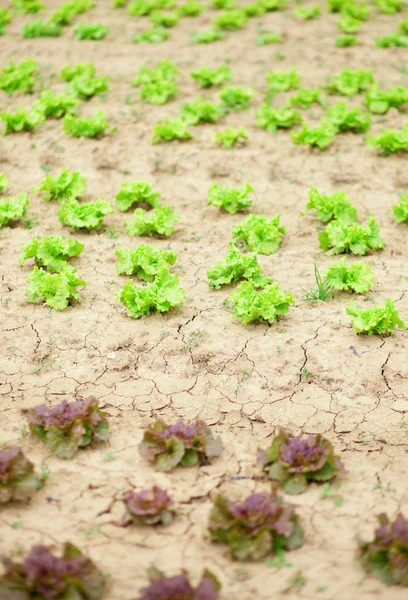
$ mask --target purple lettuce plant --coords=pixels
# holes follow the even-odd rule
[[[173,501],[166,491],[157,486],[154,486],[150,489],[138,492],[132,491],[127,492],[124,497],[124,501],[127,512],[128,522],[134,522],[138,524],[154,525],[161,524],[166,525],[170,524],[174,517],[174,510],[172,510]]]
[[[150,568],[149,573],[150,585],[141,589],[138,600],[219,600],[220,596],[219,591],[221,588],[220,584],[214,574],[206,568],[203,573],[201,580],[195,587],[191,584],[188,576],[185,571],[178,575],[170,577],[166,577],[162,572],[155,568]]]
[[[105,582],[102,574],[90,559],[82,554],[80,550],[69,542],[64,545],[62,557],[55,557],[47,547],[40,545],[34,546],[22,563],[16,563],[9,559],[3,561],[5,572],[0,578],[0,600],[99,600],[102,596]]]
[[[279,434],[273,438],[270,446],[264,451],[258,452],[258,461],[271,480],[279,482],[285,492],[289,494],[299,494],[305,491],[309,481],[325,482],[331,480],[335,475],[344,471],[341,460],[335,455],[332,444],[319,434],[315,435],[310,435],[306,438],[302,439],[290,436],[286,431],[280,430]]]
[[[141,455],[155,466],[157,471],[170,471],[179,465],[186,467],[198,464],[202,465],[208,464],[211,458],[219,456],[222,450],[222,443],[220,438],[214,438],[211,431],[204,421],[197,419],[194,424],[186,424],[180,420],[173,425],[167,425],[163,420],[158,420],[145,430],[143,439],[139,447]]]
[[[377,515],[379,526],[375,531],[374,538],[371,542],[361,543],[359,547],[360,554],[363,567],[367,572],[371,573],[388,585],[399,585],[404,587],[408,587],[408,521],[400,512],[392,523],[386,514]]]
[[[11,447],[0,451],[0,505],[8,502],[11,500],[26,500],[36,491],[40,489],[44,483],[44,478],[35,474],[33,463],[26,458],[20,447]]]
[[[28,420],[31,433],[43,440],[48,448],[59,457],[68,459],[72,457],[78,449],[89,445],[93,440],[100,441],[106,441],[109,436],[108,423],[103,412],[99,408],[95,398],[90,397],[86,399],[71,402],[63,401],[55,407],[51,408],[44,405],[39,405],[28,411]]]
[[[220,542],[229,546],[232,557],[238,560],[259,560],[271,553],[278,553],[284,550],[290,550],[300,547],[303,542],[303,531],[299,518],[296,514],[293,506],[277,496],[264,493],[254,493],[240,503],[230,501],[226,496],[220,495],[213,500],[214,505],[210,515],[208,528],[212,540]]]

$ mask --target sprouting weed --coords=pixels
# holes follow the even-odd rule
[[[326,279],[323,279],[320,273],[316,264],[314,266],[314,271],[316,283],[316,287],[308,290],[302,288],[305,293],[302,298],[302,300],[307,301],[314,301],[318,300],[325,301],[331,298],[333,294],[332,288],[331,288]]]

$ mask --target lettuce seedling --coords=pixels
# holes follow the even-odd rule
[[[63,94],[57,95],[54,91],[49,89],[42,92],[39,99],[33,103],[32,108],[34,112],[42,113],[47,118],[53,118],[58,119],[62,117],[66,114],[76,114],[77,110],[77,106],[79,103],[79,99],[70,94]]]
[[[6,187],[7,188],[9,185],[9,181],[5,174],[1,173],[0,174],[0,193],[2,193]]]
[[[168,425],[163,421],[159,419],[145,430],[143,439],[139,447],[140,453],[144,459],[152,463],[157,471],[169,472],[178,466],[188,467],[196,465],[206,465],[214,458],[219,456],[222,451],[222,443],[220,437],[214,438],[210,429],[203,420],[197,419],[194,424],[186,424],[180,420],[173,425]]]
[[[0,579],[0,597],[11,600],[47,599],[60,600],[98,600],[102,598],[105,586],[105,578],[90,559],[71,543],[68,542],[64,544],[61,558],[53,555],[47,547],[41,545],[33,546],[30,552],[21,563],[14,562],[10,559],[3,560],[4,572]]]
[[[229,10],[221,13],[212,19],[212,24],[215,29],[230,31],[235,31],[243,27],[247,22],[248,18],[244,11],[236,9],[238,10]]]
[[[321,194],[314,186],[309,191],[309,199],[306,208],[306,212],[310,210],[316,210],[316,215],[319,220],[325,223],[335,219],[347,224],[357,222],[357,211],[353,204],[349,201],[347,194],[345,192],[337,191],[330,195]]]
[[[41,267],[48,269],[48,271],[58,273],[64,271],[67,267],[69,258],[80,256],[85,244],[71,238],[67,239],[57,236],[48,236],[41,239],[33,238],[28,243],[23,246],[21,255],[19,259],[19,264],[23,264],[27,260],[31,258],[35,258],[35,263]]]
[[[361,27],[361,21],[354,18],[344,13],[336,23],[338,29],[346,34],[354,34],[358,33]]]
[[[47,175],[41,182],[40,186],[32,188],[33,193],[38,193],[45,192],[42,199],[48,202],[55,200],[58,202],[80,198],[86,189],[86,180],[78,171],[71,172],[64,168],[58,176]]]
[[[261,31],[257,34],[255,38],[255,42],[256,46],[261,47],[274,43],[278,43],[282,41],[282,34],[281,30],[277,30],[273,31]]]
[[[313,88],[301,88],[294,94],[290,96],[289,101],[290,106],[297,106],[302,109],[307,109],[313,104],[319,104],[324,106],[326,104],[326,100],[319,87],[315,87]]]
[[[347,263],[345,257],[330,266],[325,273],[325,279],[330,287],[333,289],[343,291],[351,291],[360,294],[367,292],[371,287],[374,280],[374,276],[369,265],[365,263],[359,262]]]
[[[155,525],[159,524],[166,525],[170,524],[174,520],[175,513],[172,507],[174,503],[166,491],[155,485],[150,489],[143,490],[139,492],[131,491],[126,493],[123,499],[125,504],[128,522],[145,525]]]
[[[296,8],[293,12],[294,17],[301,20],[310,20],[315,19],[321,16],[321,11],[319,5],[312,5],[307,7],[300,6]]]
[[[264,6],[258,1],[254,1],[249,3],[242,6],[241,9],[244,12],[247,17],[255,17],[264,15],[266,11]]]
[[[385,244],[380,235],[378,226],[374,217],[368,219],[367,225],[355,223],[346,223],[338,220],[334,220],[329,223],[324,230],[319,233],[319,238],[320,248],[332,255],[346,253],[352,253],[356,255],[364,255],[370,250],[378,250],[384,248]]]
[[[20,447],[12,447],[4,449],[0,449],[0,506],[12,500],[24,500],[29,499],[32,493],[40,489],[44,483],[44,479],[36,475],[33,463],[26,458]],[[0,584],[0,593],[1,591],[1,582]]]
[[[247,130],[243,127],[235,129],[235,128],[228,127],[221,131],[217,131],[213,139],[214,142],[219,143],[225,148],[231,148],[241,141],[244,143],[248,138]]]
[[[171,28],[176,26],[178,24],[181,15],[175,11],[168,12],[158,11],[154,11],[150,14],[149,18],[152,23],[155,27]]]
[[[87,11],[94,6],[94,0],[69,0],[64,2],[59,6],[57,10],[52,13],[50,20],[51,20],[63,26],[73,25],[72,24],[74,16],[81,14]]]
[[[18,220],[24,217],[26,213],[29,202],[27,193],[22,192],[18,196],[0,199],[0,228],[14,220]]]
[[[408,151],[408,122],[401,130],[387,129],[382,130],[378,136],[372,135],[369,136],[367,142],[368,147],[372,147],[373,148],[378,147],[383,154],[387,156],[395,152]]]
[[[302,439],[290,436],[285,430],[281,429],[273,439],[269,447],[264,451],[258,452],[258,461],[261,465],[263,470],[271,480],[279,482],[285,492],[289,494],[299,494],[305,491],[310,481],[322,482],[331,480],[339,473],[344,471],[340,458],[335,455],[332,444],[319,434],[315,435],[310,435],[306,438]]]
[[[379,8],[382,13],[387,14],[395,14],[401,11],[405,4],[403,0],[374,0],[375,5]]]
[[[254,193],[254,190],[250,184],[246,181],[241,188],[235,188],[227,186],[220,186],[214,181],[210,186],[208,192],[208,205],[215,206],[224,210],[230,214],[236,214],[239,210],[249,208],[252,204],[252,200],[249,196],[250,193]]]
[[[253,97],[254,91],[251,87],[244,87],[226,86],[220,90],[219,95],[220,98],[228,109],[234,111],[239,111],[248,109],[250,101]]]
[[[272,281],[261,274],[261,268],[258,262],[256,254],[251,252],[243,255],[232,242],[229,243],[227,252],[224,260],[216,263],[214,266],[207,270],[207,275],[209,282],[209,286],[214,289],[218,289],[224,285],[228,285],[243,279],[251,280],[254,284],[262,287]]]
[[[128,9],[128,13],[132,16],[147,16],[156,10],[165,9],[169,9],[173,8],[174,4],[174,0],[133,0],[133,2],[129,5]]]
[[[51,20],[47,22],[42,20],[33,20],[25,23],[21,29],[21,34],[23,39],[32,39],[40,37],[51,37],[55,38],[60,36],[62,31],[62,27],[56,23]]]
[[[186,0],[188,1],[178,7],[178,11],[181,16],[189,17],[193,17],[200,16],[204,10],[204,6],[199,1],[195,0]]]
[[[113,206],[105,199],[99,196],[96,201],[87,203],[80,204],[76,199],[71,199],[64,202],[60,205],[57,214],[59,220],[62,224],[75,229],[95,229],[101,226],[105,216],[113,213]]]
[[[287,0],[259,0],[261,5],[263,6],[266,12],[269,12],[282,10],[287,7]]]
[[[125,226],[129,235],[140,236],[152,236],[157,234],[168,237],[173,233],[174,224],[180,220],[179,216],[175,214],[174,210],[169,205],[164,205],[147,212],[141,208],[137,208],[131,218],[125,221]]]
[[[361,21],[365,21],[369,19],[370,15],[370,7],[368,3],[363,1],[361,2],[355,2],[354,0],[350,0],[345,3],[342,9],[343,13],[357,20]]]
[[[225,115],[223,104],[215,104],[207,99],[200,97],[195,97],[191,103],[183,103],[179,116],[188,125],[197,125],[200,123],[216,123]]]
[[[337,75],[333,76],[332,80],[326,87],[327,90],[334,94],[349,96],[351,97],[371,87],[374,82],[373,74],[371,70],[359,69],[350,69],[346,67]]]
[[[178,275],[170,273],[169,269],[164,265],[157,272],[154,281],[144,286],[137,286],[130,280],[124,285],[118,294],[118,297],[122,304],[127,308],[129,316],[133,318],[139,318],[145,315],[149,315],[153,311],[161,313],[168,312],[171,308],[180,306],[185,300],[185,292],[180,288]]]
[[[281,290],[278,283],[274,282],[263,285],[262,290],[257,288],[256,282],[250,281],[243,281],[239,285],[234,293],[229,296],[229,300],[233,305],[233,316],[241,320],[242,324],[245,325],[252,322],[263,321],[271,323],[289,311],[289,305],[294,303],[292,293]]]
[[[72,458],[79,449],[88,446],[94,441],[106,441],[109,437],[109,426],[104,412],[99,408],[96,400],[92,396],[86,399],[70,402],[64,400],[56,406],[52,408],[40,404],[28,411],[28,421],[31,434],[44,441],[48,449],[58,457],[68,459]]]
[[[406,19],[400,23],[399,26],[399,31],[403,33],[408,34],[408,19]]]
[[[302,118],[298,111],[290,107],[276,108],[272,108],[266,101],[256,113],[256,122],[257,126],[263,128],[270,133],[274,133],[279,129],[289,129],[302,122]]]
[[[377,334],[381,335],[387,333],[393,333],[396,327],[403,330],[407,329],[407,327],[400,317],[392,299],[385,299],[385,306],[375,306],[367,309],[359,308],[354,301],[350,302],[346,308],[346,312],[351,318],[351,322],[354,328],[355,333],[362,333],[370,335]]]
[[[72,66],[68,65],[62,68],[61,75],[62,79],[68,82],[70,82],[77,78],[81,78],[88,79],[93,78],[96,74],[96,67],[91,63],[84,63],[80,62]]]
[[[398,31],[396,31],[382,37],[376,37],[375,42],[376,47],[380,48],[399,47],[404,48],[408,47],[408,36]]]
[[[131,208],[135,204],[143,204],[148,205],[153,208],[157,208],[161,206],[160,197],[160,192],[154,192],[151,184],[144,181],[128,181],[123,183],[119,192],[116,196],[116,206],[120,211],[125,212]]]
[[[393,206],[393,211],[395,220],[399,223],[408,223],[408,194],[400,194],[400,202]]]
[[[213,501],[213,506],[209,519],[208,530],[213,541],[220,542],[229,546],[231,557],[238,560],[260,560],[269,554],[299,548],[303,543],[304,534],[299,518],[295,512],[293,506],[277,496],[266,493],[253,493],[242,502],[233,502],[228,497],[221,495],[216,496]]]
[[[0,119],[4,124],[2,135],[6,135],[11,132],[16,133],[24,131],[30,132],[36,129],[37,127],[45,122],[45,117],[43,112],[39,110],[31,110],[29,112],[20,107],[14,112],[4,111],[0,112]]]
[[[401,86],[394,86],[386,90],[381,90],[377,84],[375,84],[366,92],[364,104],[371,113],[378,114],[386,114],[390,108],[400,109],[403,104],[408,104],[408,88]]]
[[[149,586],[141,589],[138,600],[220,600],[220,596],[219,592],[221,586],[217,579],[211,571],[205,569],[200,581],[195,587],[191,584],[187,573],[184,571],[179,575],[167,577],[160,571],[154,567],[149,570],[149,576],[150,582]]]
[[[2,7],[0,7],[0,37],[4,34],[6,29],[6,25],[10,23],[12,19],[12,15],[11,11],[6,8]]]
[[[167,267],[175,264],[177,257],[176,251],[165,251],[160,248],[146,244],[141,244],[136,248],[116,248],[116,254],[117,260],[116,269],[119,274],[134,275],[147,282],[153,281],[163,267]]]
[[[373,540],[369,542],[359,542],[359,552],[362,565],[366,572],[372,574],[384,583],[388,585],[399,585],[403,587],[408,587],[408,521],[400,512],[392,522],[387,515],[383,513],[377,516],[379,526],[375,531]]]
[[[235,10],[237,7],[237,0],[211,0],[211,8],[221,10]]]
[[[101,40],[106,37],[109,32],[109,26],[98,23],[85,23],[81,22],[76,24],[73,29],[74,35],[77,40],[90,40],[97,41]]]
[[[159,62],[156,66],[151,68],[144,65],[141,66],[139,70],[139,74],[131,79],[131,85],[134,87],[144,84],[161,81],[174,81],[180,73],[171,61],[166,59]]]
[[[339,131],[350,131],[354,133],[364,133],[369,129],[371,122],[371,117],[369,113],[364,114],[359,107],[349,107],[346,101],[339,101],[329,108],[326,113],[326,118],[336,126]]]
[[[36,76],[38,73],[37,62],[31,58],[27,58],[19,63],[14,63],[11,59],[7,66],[0,71],[0,89],[10,95],[17,91],[24,93],[32,93],[36,80]]]
[[[150,104],[162,105],[170,101],[177,95],[179,89],[174,81],[165,79],[161,80],[155,81],[143,84],[140,90],[140,99],[144,102]]]
[[[287,71],[281,70],[275,70],[268,73],[266,77],[268,90],[269,93],[274,95],[280,92],[286,92],[291,90],[298,89],[301,79],[297,72],[297,70],[293,67]]]
[[[73,78],[67,86],[66,89],[68,93],[82,100],[87,100],[96,95],[102,95],[108,92],[108,77],[104,76],[100,77],[96,77],[87,75],[81,75]]]
[[[92,117],[77,118],[67,113],[64,118],[63,125],[64,133],[73,137],[77,137],[98,138],[104,136],[107,129],[109,133],[115,130],[115,128],[110,126],[106,118],[104,111],[98,109]]]
[[[26,290],[28,302],[36,303],[38,299],[42,298],[44,303],[51,308],[55,310],[64,310],[74,300],[80,300],[80,295],[76,288],[79,286],[85,286],[86,282],[78,278],[75,268],[66,266],[62,272],[58,273],[49,273],[35,266],[27,278],[28,286]]]
[[[340,48],[344,48],[358,45],[358,40],[356,36],[352,35],[340,35],[335,38],[335,43],[336,47]]]
[[[196,69],[190,73],[192,78],[197,82],[200,88],[208,88],[214,86],[219,86],[226,82],[230,81],[232,78],[232,74],[231,70],[229,66],[224,64],[217,68],[212,68],[207,66],[203,66]]]
[[[207,44],[224,39],[225,35],[223,32],[215,29],[208,29],[199,32],[193,33],[190,38],[192,43]]]
[[[193,137],[188,128],[188,124],[181,118],[176,118],[171,120],[166,117],[163,121],[156,124],[153,129],[152,143],[154,144],[160,141],[187,140],[192,139]]]
[[[169,33],[163,28],[149,28],[139,33],[135,33],[132,37],[132,41],[135,43],[161,43],[169,38]]]
[[[245,242],[251,251],[261,254],[269,255],[275,253],[278,249],[280,245],[282,237],[286,232],[285,227],[280,222],[280,213],[268,220],[264,215],[253,213],[244,221],[235,225],[232,232],[234,241],[236,242],[241,240]]]
[[[29,14],[36,13],[45,8],[45,4],[40,0],[13,0],[13,7],[18,13],[25,14]]]
[[[326,118],[321,120],[317,125],[313,126],[304,125],[300,131],[292,131],[291,134],[292,140],[295,145],[307,145],[312,147],[316,147],[323,150],[333,143],[339,131],[337,127],[330,121]]]
[[[338,13],[343,12],[345,7],[349,2],[351,0],[326,0],[327,8],[328,12],[331,13]]]

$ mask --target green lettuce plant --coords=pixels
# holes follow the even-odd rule
[[[295,93],[290,96],[289,101],[290,106],[294,106],[298,107],[302,109],[307,109],[313,104],[319,104],[324,106],[326,104],[326,100],[321,90],[318,86],[313,88],[302,88],[298,89]]]
[[[368,89],[374,84],[374,78],[371,70],[361,69],[352,69],[345,67],[336,75],[334,75],[331,81],[326,87],[327,90],[334,94],[339,94],[351,97]]]
[[[220,186],[214,181],[210,186],[208,192],[208,205],[215,206],[224,210],[230,214],[236,214],[239,210],[249,208],[252,204],[252,199],[248,196],[255,191],[247,181],[239,188],[235,188],[228,186]]]
[[[53,90],[48,89],[43,91],[38,99],[33,104],[31,109],[35,112],[42,113],[45,118],[52,118],[57,119],[61,118],[66,114],[76,114],[78,103],[79,105],[79,99],[70,94],[61,94],[57,95]]]
[[[0,199],[0,228],[6,225],[15,220],[19,220],[23,218],[26,214],[29,203],[28,195],[23,192],[17,196]]]
[[[407,329],[407,327],[400,317],[392,299],[386,299],[384,306],[374,306],[367,309],[359,308],[354,301],[350,302],[346,309],[347,314],[351,317],[352,324],[356,333],[361,333],[370,335],[377,334],[381,335],[394,332],[396,327],[403,330]]]
[[[219,95],[220,98],[224,104],[229,110],[236,111],[245,110],[249,108],[250,100],[252,99],[254,92],[251,87],[246,87],[226,86],[220,90]]]
[[[324,230],[319,233],[319,238],[320,248],[332,255],[346,253],[352,253],[358,255],[364,255],[370,250],[378,250],[383,249],[385,245],[380,235],[379,228],[374,217],[368,219],[367,225],[355,223],[346,223],[338,220],[334,220],[329,223]]]
[[[213,141],[220,144],[225,148],[229,149],[233,147],[240,142],[244,143],[248,138],[247,130],[244,127],[238,128],[227,127],[222,131],[217,131],[214,136]]]
[[[295,145],[305,145],[318,148],[323,150],[333,143],[339,131],[337,126],[328,119],[326,118],[320,121],[316,126],[309,126],[304,124],[301,130],[297,131],[292,131],[291,134],[292,140]]]
[[[135,43],[160,43],[168,39],[170,35],[166,29],[162,28],[149,28],[134,34],[133,33],[132,40]]]
[[[273,31],[261,31],[256,35],[255,40],[255,46],[262,47],[269,44],[278,43],[282,41],[282,34],[281,30],[277,30]]]
[[[4,7],[0,7],[0,36],[4,35],[6,28],[7,25],[11,22],[12,18],[12,13],[9,9]]]
[[[192,34],[190,39],[192,43],[207,44],[224,39],[225,35],[223,32],[216,29],[209,29],[201,31]]]
[[[359,43],[357,37],[353,35],[347,34],[343,35],[340,35],[335,38],[335,43],[336,47],[341,48],[345,48],[358,45]]]
[[[60,36],[62,31],[62,27],[58,24],[52,21],[45,21],[41,20],[32,20],[25,23],[21,29],[21,34],[23,39],[32,39],[40,37],[51,37],[55,38]]]
[[[296,69],[293,67],[286,71],[284,70],[275,70],[268,73],[266,77],[267,83],[268,92],[273,95],[282,92],[286,92],[291,90],[298,89],[301,79]]]
[[[113,213],[113,207],[108,201],[99,196],[96,201],[81,204],[75,199],[71,199],[63,202],[59,207],[57,214],[59,220],[62,224],[75,229],[85,229],[89,230],[99,228],[102,224],[105,216]]]
[[[256,123],[258,127],[264,128],[267,132],[274,133],[279,129],[289,129],[293,127],[298,123],[302,123],[302,118],[298,111],[290,107],[276,108],[271,107],[266,101],[256,113]]]
[[[375,38],[375,43],[376,47],[381,48],[388,48],[393,47],[408,48],[408,35],[404,34],[399,31],[396,31],[391,33],[384,36]]]
[[[198,83],[199,87],[204,88],[208,88],[214,86],[219,86],[226,82],[230,81],[232,78],[232,74],[231,70],[229,66],[225,64],[212,68],[205,65],[197,68],[191,72],[191,77]]]
[[[194,138],[189,130],[188,125],[181,117],[171,120],[166,117],[163,121],[156,124],[153,129],[152,143],[154,144],[162,141],[187,140]]]
[[[371,287],[374,281],[374,276],[369,265],[362,262],[347,263],[345,256],[338,261],[332,264],[325,272],[325,280],[332,289],[340,291],[351,291],[360,294],[367,292]]]
[[[261,254],[269,255],[277,252],[283,236],[286,232],[285,227],[280,222],[280,213],[270,219],[260,214],[252,213],[246,220],[234,225],[232,232],[234,242],[242,241],[248,246],[251,251]]]
[[[301,20],[310,20],[318,18],[321,16],[321,10],[318,4],[305,7],[299,5],[293,12],[294,17]]]
[[[125,221],[125,226],[129,235],[138,236],[152,236],[157,234],[168,237],[173,233],[174,224],[180,220],[179,216],[175,214],[174,210],[169,206],[164,205],[147,212],[141,208],[137,208],[131,218]]]
[[[161,204],[160,199],[161,195],[160,192],[154,192],[151,184],[144,181],[128,181],[123,183],[120,190],[116,196],[116,206],[120,211],[125,212],[131,208],[135,204],[146,204],[153,208],[158,208]]]
[[[371,117],[369,113],[364,114],[359,107],[351,107],[344,101],[339,101],[329,108],[326,113],[326,118],[337,127],[339,131],[350,131],[354,133],[365,133],[370,127],[371,121]]]
[[[393,153],[400,152],[408,150],[408,122],[401,130],[387,129],[382,130],[378,136],[372,135],[369,136],[367,142],[368,147],[374,148],[378,148],[383,155],[388,156]]]
[[[383,115],[387,113],[390,108],[395,108],[399,110],[404,104],[408,104],[408,88],[403,86],[394,86],[386,90],[379,89],[378,83],[374,85],[366,91],[364,104],[371,113]]]
[[[84,244],[72,238],[66,239],[59,236],[47,236],[41,239],[33,237],[28,243],[23,246],[19,260],[19,264],[23,264],[28,259],[34,258],[35,264],[52,272],[58,273],[63,271],[67,268],[69,259],[80,255],[84,247]]]
[[[393,212],[395,220],[399,223],[408,223],[408,194],[400,194],[400,202],[393,206]]]
[[[334,219],[347,223],[357,222],[357,211],[353,204],[350,202],[346,193],[341,191],[337,191],[330,195],[322,194],[313,186],[309,191],[309,199],[306,208],[306,212],[310,210],[315,210],[317,218],[324,223],[326,223]]]
[[[204,6],[199,1],[195,0],[188,0],[183,4],[178,7],[178,11],[181,16],[186,17],[193,17],[200,16],[204,10]]]
[[[9,181],[8,179],[4,173],[0,173],[0,193],[2,193],[6,187],[7,188],[9,185]]]
[[[35,110],[27,111],[19,106],[16,111],[12,112],[4,111],[0,111],[0,119],[4,124],[2,135],[6,135],[10,133],[17,133],[25,131],[30,132],[34,131],[37,127],[45,122],[45,118],[44,113],[40,110]]]
[[[38,187],[32,188],[32,191],[37,194],[43,192],[43,200],[47,201],[47,202],[55,200],[59,202],[67,200],[80,198],[85,191],[86,187],[86,180],[78,171],[70,172],[68,169],[64,168],[59,175],[55,176],[49,175],[44,178]]]
[[[10,95],[17,91],[24,93],[32,93],[33,91],[36,80],[36,76],[38,73],[37,62],[30,57],[23,60],[19,63],[10,60],[7,66],[0,71],[0,89]]]
[[[73,29],[74,35],[77,40],[90,40],[97,41],[101,40],[106,37],[109,32],[109,26],[98,23],[88,23],[80,22],[75,25]]]
[[[28,302],[36,303],[40,298],[48,306],[55,310],[64,310],[74,300],[80,300],[80,295],[76,288],[79,286],[85,286],[86,282],[78,278],[75,268],[70,267],[65,269],[59,273],[48,273],[34,265],[33,271],[28,275],[27,280],[28,285],[26,291],[26,297]]]
[[[233,306],[232,312],[234,317],[240,319],[243,325],[253,322],[261,321],[271,323],[278,319],[283,315],[287,313],[291,304],[294,304],[292,293],[281,290],[277,282],[268,283],[259,289],[250,279],[239,284],[235,292],[228,297]]]
[[[243,10],[235,9],[237,10],[230,10],[222,12],[212,19],[212,23],[213,27],[220,30],[233,31],[237,30],[241,28],[247,23],[248,18]]]
[[[116,269],[119,274],[134,275],[147,282],[153,281],[163,267],[167,267],[175,264],[178,255],[172,251],[165,251],[160,248],[146,244],[141,244],[136,248],[125,248],[121,247],[116,249],[116,259],[117,257]]]
[[[224,115],[224,108],[222,104],[216,104],[205,98],[199,97],[195,97],[191,103],[183,103],[179,116],[188,125],[197,125],[200,123],[217,123]]]
[[[214,266],[207,270],[207,277],[209,281],[209,288],[218,289],[224,285],[228,285],[244,279],[250,280],[255,284],[261,286],[272,281],[261,274],[261,268],[258,262],[256,254],[252,252],[246,253],[241,253],[235,245],[229,242],[227,253],[223,261],[217,262]]]
[[[93,116],[89,117],[78,118],[67,113],[64,118],[63,124],[64,134],[75,137],[98,138],[104,136],[106,131],[114,131],[115,128],[110,126],[106,118],[104,111],[98,109]]]

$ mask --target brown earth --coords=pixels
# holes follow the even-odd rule
[[[1,336],[0,383],[1,441],[20,445],[36,466],[45,465],[51,476],[29,505],[11,504],[1,511],[0,553],[25,552],[34,542],[57,546],[69,539],[90,555],[103,571],[111,574],[107,599],[131,600],[146,582],[146,568],[153,563],[171,574],[185,567],[198,576],[205,565],[220,577],[225,598],[270,600],[281,596],[328,600],[371,599],[403,600],[407,593],[366,576],[356,560],[356,540],[371,537],[377,513],[407,510],[407,334],[398,330],[393,336],[356,337],[344,309],[350,297],[341,293],[328,303],[303,303],[301,287],[311,287],[315,259],[322,271],[333,261],[318,249],[318,220],[300,216],[312,184],[325,192],[343,189],[357,206],[361,220],[371,214],[377,218],[387,248],[366,258],[377,277],[371,292],[356,301],[363,306],[392,297],[402,317],[408,320],[407,276],[408,228],[396,224],[389,210],[408,183],[407,156],[379,157],[365,145],[364,136],[340,135],[325,153],[293,145],[287,132],[271,135],[255,127],[254,112],[260,105],[267,71],[296,65],[306,86],[321,85],[343,66],[371,68],[381,85],[408,84],[406,49],[374,49],[373,37],[392,31],[403,17],[380,15],[376,9],[359,36],[362,45],[351,49],[335,49],[336,16],[325,13],[314,22],[296,22],[290,10],[250,20],[245,28],[210,46],[189,44],[190,32],[206,28],[213,13],[181,21],[165,44],[135,45],[128,40],[143,20],[128,17],[125,9],[113,10],[107,0],[81,18],[110,24],[110,35],[102,42],[75,41],[69,27],[59,39],[22,40],[18,31],[27,17],[17,17],[0,40],[1,65],[30,56],[38,61],[45,86],[67,62],[92,61],[100,74],[110,77],[110,92],[106,99],[95,98],[80,108],[83,115],[102,107],[118,131],[100,140],[76,140],[63,135],[61,122],[50,120],[33,135],[24,133],[0,138],[0,170],[11,179],[11,196],[38,184],[47,170],[56,175],[62,167],[79,170],[87,179],[89,200],[101,195],[112,201],[124,179],[149,180],[182,217],[172,238],[152,243],[178,251],[177,270],[188,299],[179,311],[138,320],[130,319],[114,295],[126,279],[115,273],[115,247],[143,242],[126,236],[120,211],[106,218],[106,227],[119,230],[115,238],[107,229],[87,234],[72,232],[58,224],[56,209],[32,193],[29,215],[40,217],[32,231],[20,224],[0,230]],[[304,547],[287,555],[290,567],[232,563],[225,548],[211,545],[204,535],[213,494],[222,491],[239,500],[250,492],[270,489],[268,482],[260,480],[255,460],[256,448],[266,446],[277,426],[286,426],[293,434],[322,433],[333,442],[348,471],[334,491],[344,501],[339,507],[315,485],[294,500],[307,532]],[[265,273],[294,293],[296,304],[279,324],[242,326],[223,304],[231,290],[210,291],[205,270],[224,256],[233,223],[240,219],[206,207],[208,186],[213,180],[236,186],[247,180],[256,188],[256,211],[272,216],[279,211],[288,233],[276,255],[259,257]],[[181,103],[201,94],[188,73],[200,64],[218,65],[229,59],[236,83],[257,89],[250,111],[229,114],[224,124],[246,126],[250,135],[247,146],[229,151],[216,148],[211,140],[217,126],[194,127],[194,141],[152,146],[152,126],[165,115],[175,116]],[[87,283],[80,302],[60,313],[25,301],[25,280],[32,265],[18,266],[20,248],[34,235],[51,234],[73,235],[86,245],[75,265]],[[53,405],[64,399],[81,398],[94,394],[109,417],[112,435],[109,444],[80,452],[68,463],[49,454],[41,443],[28,437],[24,410],[42,402]],[[139,457],[138,447],[144,427],[156,418],[193,420],[200,415],[224,441],[224,454],[210,466],[158,475]],[[166,487],[179,504],[179,517],[167,528],[118,527],[124,506],[117,498],[132,485],[139,489],[154,482]],[[182,72],[179,98],[159,108],[139,103],[138,92],[128,84],[143,63],[171,58]],[[258,48],[253,42],[258,29],[278,29],[285,33],[284,43]],[[407,117],[391,110],[385,118],[373,118],[372,131],[404,124]],[[31,104],[31,97],[0,94],[1,108]],[[298,592],[290,583],[300,570],[306,583]],[[316,119],[320,112],[313,108],[309,116]],[[204,94],[216,98],[216,90]]]

